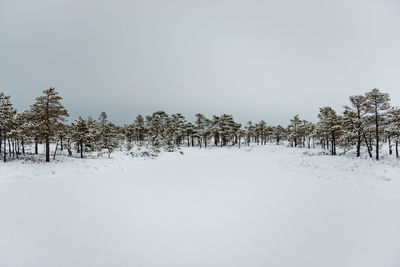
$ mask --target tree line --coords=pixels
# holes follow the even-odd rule
[[[65,123],[69,114],[61,102],[62,98],[54,88],[45,90],[27,110],[19,112],[13,107],[10,97],[0,92],[0,158],[5,162],[9,159],[17,159],[26,154],[26,145],[34,147],[34,154],[38,154],[38,145],[45,144],[44,154],[46,162],[56,158],[57,153],[66,150],[69,156],[77,156],[84,158],[85,154],[95,152],[107,153],[109,157],[115,149],[131,150],[134,146],[151,148],[157,151],[164,150],[173,151],[182,146],[206,148],[210,146],[220,147],[227,146],[238,146],[254,144],[263,145],[272,142],[279,144],[286,141],[292,147],[314,148],[318,145],[333,155],[337,155],[340,148],[343,153],[354,150],[358,158],[364,149],[369,157],[379,160],[382,143],[388,144],[390,156],[395,149],[395,156],[399,157],[398,147],[400,138],[400,108],[391,106],[389,95],[375,88],[362,95],[350,96],[348,102],[344,107],[344,111],[340,114],[330,107],[321,107],[318,116],[319,121],[315,123],[301,119],[298,114],[292,118],[287,127],[269,125],[263,120],[257,123],[249,122],[243,125],[234,121],[232,115],[224,114],[208,118],[200,113],[196,114],[194,122],[187,121],[181,113],[169,115],[163,111],[158,111],[146,116],[138,115],[132,123],[121,127],[109,121],[105,112],[101,113],[98,119],[80,117],[72,123]]]

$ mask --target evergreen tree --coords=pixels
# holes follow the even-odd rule
[[[325,139],[328,147],[329,142],[331,145],[331,154],[336,156],[336,149],[337,143],[339,138],[342,133],[342,120],[341,116],[337,115],[335,111],[330,107],[323,107],[325,108],[320,108],[320,112],[318,116],[320,120],[317,125],[320,130],[320,132]]]
[[[87,120],[88,133],[87,144],[86,142],[86,147],[90,149],[90,151],[97,151],[101,149],[101,127],[99,122],[94,119],[90,117]]]
[[[108,157],[111,158],[111,154],[114,150],[114,149],[118,147],[118,130],[115,125],[114,125],[110,122],[107,120],[107,116],[105,112],[102,112],[100,116],[99,116],[100,138],[100,149],[106,149],[108,153]]]
[[[50,162],[50,142],[52,137],[56,134],[58,127],[59,122],[65,121],[65,117],[69,116],[67,111],[61,103],[62,98],[58,94],[55,90],[55,88],[51,88],[43,91],[43,95],[37,98],[35,103],[31,107],[37,124],[39,128],[40,134],[43,138],[46,145],[45,149],[46,157],[46,162]]]
[[[203,114],[199,113],[194,116],[196,116],[195,127],[197,134],[199,137],[199,145],[201,148],[201,143],[204,143],[204,147],[207,148],[208,141],[210,138],[212,134],[212,132],[210,124],[210,120],[206,118]]]
[[[146,133],[146,129],[145,122],[143,116],[139,114],[136,118],[134,122],[134,126],[136,139],[136,142],[140,142],[141,145],[143,143]]]
[[[67,149],[68,155],[71,156],[72,156],[73,137],[73,129],[72,125],[65,125],[64,123],[63,130],[64,134],[63,143],[63,149]]]
[[[9,143],[8,154],[12,153],[11,152],[10,138],[9,135],[13,129],[15,125],[14,124],[14,118],[16,114],[16,111],[13,106],[10,100],[10,96],[7,96],[0,92],[0,130],[1,136],[0,143],[3,143],[3,161],[6,162],[7,160],[7,139]],[[1,153],[1,145],[0,147],[0,155]]]
[[[376,159],[379,160],[379,151],[380,133],[383,129],[385,124],[385,118],[390,107],[390,98],[388,94],[380,92],[380,90],[374,87],[370,92],[366,93],[366,107],[367,111],[371,114],[375,128],[375,134],[376,150],[375,148],[376,155]]]
[[[220,123],[219,124],[220,119],[219,117],[214,115],[212,121],[211,119],[210,125],[214,141],[214,145],[217,146],[218,146],[220,138],[220,132],[222,131]]]
[[[174,145],[178,146],[178,148],[181,144],[184,138],[185,134],[185,127],[186,121],[184,116],[180,113],[176,113],[171,115],[170,123],[168,123],[168,127],[171,134],[172,140],[172,144],[169,144],[169,149],[170,151],[174,150]]]
[[[127,145],[127,150],[130,151],[128,150],[132,149],[132,143],[134,139],[135,133],[135,128],[133,122],[132,124],[126,125],[125,126],[123,131],[126,139]]]
[[[25,142],[30,139],[29,138],[30,133],[29,131],[30,127],[29,118],[29,111],[23,111],[25,112],[18,113],[15,117],[15,122],[14,133],[13,133],[15,140],[16,149],[16,153],[17,157],[21,154],[25,154]]]
[[[275,127],[274,126],[273,133],[275,140],[275,141],[278,146],[283,138],[284,138],[285,134],[285,128],[284,128],[280,125],[279,125]]]
[[[41,144],[43,141],[43,137],[41,134],[41,129],[34,112],[31,108],[30,110],[28,110],[26,115],[27,117],[27,125],[26,125],[30,140],[34,142],[34,152],[37,156],[38,152],[38,144]]]
[[[390,123],[388,127],[388,131],[391,137],[393,137],[395,142],[395,146],[396,158],[399,158],[399,152],[400,132],[400,108],[398,107],[391,109],[388,115],[389,117],[389,121]],[[389,144],[389,148],[391,152],[391,148]],[[390,137],[389,140],[391,140]]]
[[[111,123],[111,122],[107,122],[102,128],[102,148],[107,150],[108,154],[109,159],[111,154],[119,145],[118,140],[119,137],[117,128]]]
[[[76,144],[77,148],[80,153],[81,158],[83,158],[84,150],[84,146],[86,146],[90,141],[90,134],[88,125],[87,121],[79,117],[80,118],[73,123],[72,124],[72,136],[73,140]]]
[[[351,139],[354,135],[356,139],[356,156],[360,158],[360,155],[362,140],[365,131],[365,127],[366,119],[365,121],[366,109],[366,97],[362,95],[356,95],[354,96],[350,96],[349,98],[351,105],[349,106],[346,105],[345,107],[344,115],[343,113],[345,123],[345,127],[348,133],[350,133],[350,137]]]
[[[249,146],[251,141],[254,136],[254,127],[252,122],[250,121],[248,121],[246,127],[245,125],[246,136],[246,140],[247,146]]]
[[[166,144],[166,140],[164,137],[164,133],[166,133],[168,115],[163,111],[155,111],[151,116],[147,116],[146,118],[147,120],[147,124],[148,138],[152,146],[159,148],[164,147]]]
[[[290,124],[288,125],[289,139],[291,142],[291,146],[297,147],[297,146],[299,142],[300,135],[299,131],[299,127],[301,123],[301,121],[299,117],[299,115],[295,115],[290,121]]]
[[[260,140],[261,144],[261,145],[265,145],[266,143],[267,129],[266,122],[263,120],[262,120],[257,124],[255,126],[256,136],[257,144]]]
[[[196,134],[198,137],[198,143],[201,149],[202,144],[202,140],[204,140],[204,145],[206,149],[207,145],[207,139],[210,132],[208,130],[207,132],[208,125],[208,121],[206,117],[202,114],[200,113],[195,114],[196,118],[194,125],[195,130]]]

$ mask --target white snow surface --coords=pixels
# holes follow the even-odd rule
[[[84,159],[61,157],[62,162],[40,163],[14,161],[6,164],[0,163],[0,266],[8,267],[21,266],[50,267],[77,266],[211,266],[364,267],[400,267],[400,164],[398,160],[387,158],[379,162],[369,159],[320,155],[317,150],[294,149],[283,146],[267,145],[266,146],[199,149],[195,148],[183,148],[184,154],[163,152],[158,159],[135,158],[123,152],[112,153],[112,158]]]

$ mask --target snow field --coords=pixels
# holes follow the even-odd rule
[[[202,149],[196,148],[183,148],[184,156],[177,153],[163,153],[156,159],[133,158],[122,152],[114,153],[112,159],[80,159],[60,158],[65,162],[45,164],[13,162],[0,165],[0,266],[239,266],[303,266],[396,267],[400,265],[400,180],[400,168],[397,161],[388,159],[378,162],[371,160],[317,155],[318,151],[288,148],[282,146],[268,145],[255,147]]]

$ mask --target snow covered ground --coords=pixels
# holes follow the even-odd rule
[[[16,161],[0,165],[0,266],[86,266],[215,266],[376,267],[400,267],[400,162],[394,159],[386,159],[382,161],[318,155],[318,151],[289,148],[282,146],[268,145],[256,147],[199,149],[195,148],[183,148],[184,156],[177,153],[164,153],[157,159],[134,158],[122,152],[113,153],[113,159],[76,159],[62,158],[63,163],[42,164]]]

